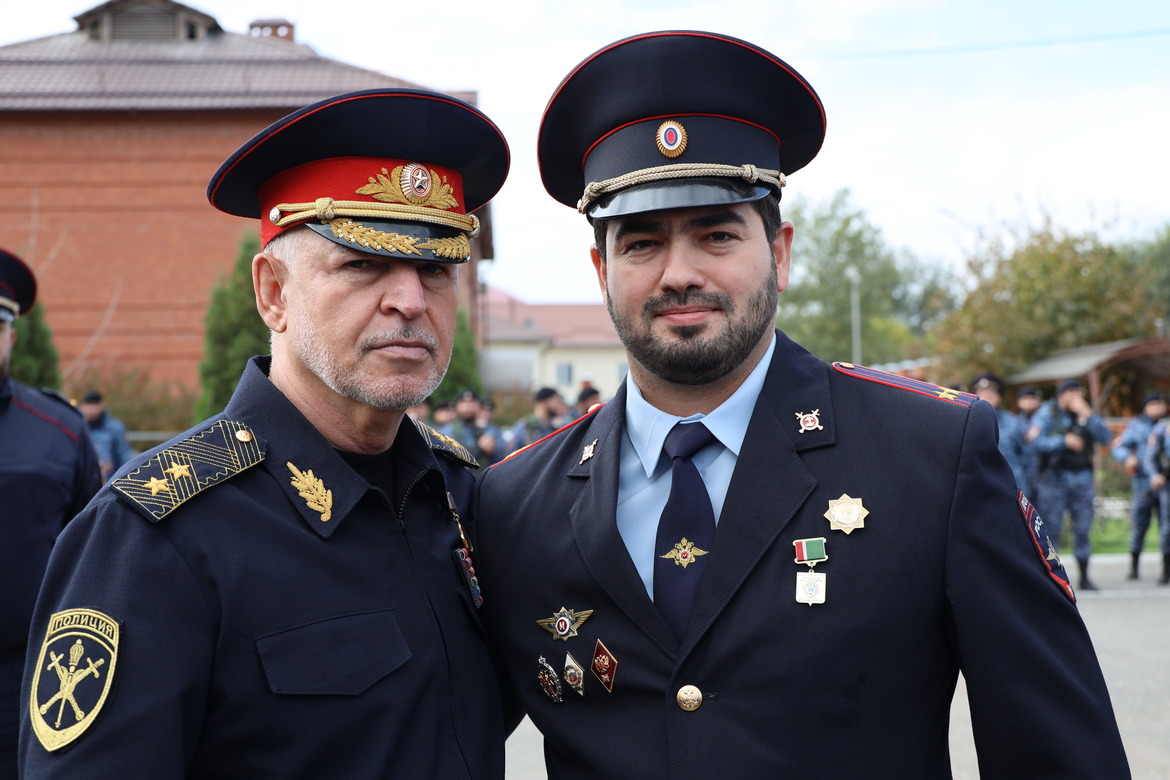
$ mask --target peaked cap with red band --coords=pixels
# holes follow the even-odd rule
[[[745,202],[779,192],[785,176],[805,166],[818,154],[825,135],[825,111],[815,91],[793,68],[760,47],[729,36],[699,31],[664,31],[638,35],[615,42],[588,57],[563,80],[546,107],[537,139],[540,169],[545,188],[558,202],[577,207],[590,218],[618,216],[653,210]]]
[[[11,322],[27,313],[35,303],[37,292],[36,280],[30,268],[18,257],[0,248],[0,320]]]
[[[343,94],[300,109],[259,132],[226,160],[209,182],[207,197],[213,206],[226,213],[260,219],[262,244],[289,228],[303,224],[331,241],[363,252],[397,258],[458,263],[470,259],[470,239],[478,230],[478,219],[471,213],[488,202],[501,188],[509,168],[509,150],[500,129],[475,107],[448,95],[417,89],[378,89]]]

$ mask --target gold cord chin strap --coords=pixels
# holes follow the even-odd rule
[[[313,219],[329,222],[342,217],[356,218],[401,219],[413,222],[424,222],[441,225],[464,231],[472,238],[479,234],[480,222],[476,216],[441,212],[431,208],[406,204],[382,203],[363,201],[340,201],[326,197],[317,199],[313,202],[276,204],[268,217],[276,227],[283,227],[296,222]]]
[[[605,195],[641,184],[672,179],[706,177],[739,178],[749,183],[762,182],[779,189],[785,186],[786,176],[778,170],[761,169],[749,164],[738,166],[715,164],[674,164],[654,167],[636,171],[603,181],[589,183],[578,203],[578,211],[584,214],[593,202]]]

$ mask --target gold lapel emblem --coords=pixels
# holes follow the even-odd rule
[[[581,459],[579,465],[584,463],[594,457],[598,440],[595,439],[583,448]]]
[[[570,638],[578,636],[577,630],[588,617],[592,615],[593,610],[585,610],[578,612],[563,607],[550,618],[544,618],[534,621],[539,625],[551,633],[554,640],[559,639],[566,641]]]
[[[864,519],[870,512],[862,506],[861,498],[852,498],[845,493],[838,500],[829,500],[829,509],[823,514],[830,522],[831,530],[840,530],[849,535],[855,530],[864,527]]]
[[[665,554],[658,557],[669,559],[673,559],[676,565],[681,565],[684,569],[694,562],[695,558],[708,554],[708,551],[695,547],[694,543],[683,537],[680,542],[675,544],[671,550]]]
[[[29,703],[29,712],[33,731],[44,748],[51,752],[73,742],[92,726],[109,694],[117,660],[119,626],[111,617],[93,610],[77,609],[56,613],[50,617],[45,639],[35,664]]]
[[[316,477],[311,469],[301,472],[292,462],[286,462],[286,465],[293,474],[290,484],[297,489],[301,498],[305,499],[307,506],[321,515],[320,520],[327,523],[331,518],[332,498],[332,491],[325,488],[322,480]]]

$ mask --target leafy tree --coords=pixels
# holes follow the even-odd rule
[[[460,307],[457,316],[452,357],[446,374],[440,385],[432,395],[434,401],[453,400],[461,390],[469,388],[482,395],[482,383],[478,369],[478,353],[473,332],[464,309]]]
[[[925,265],[908,255],[895,253],[885,242],[879,229],[849,203],[849,191],[841,190],[826,203],[814,205],[798,200],[783,209],[785,217],[796,225],[791,286],[780,297],[777,324],[792,338],[826,360],[843,360],[852,358],[852,272],[857,274],[863,362],[874,364],[925,354],[932,326],[954,307],[953,282],[945,270]]]
[[[945,357],[944,374],[959,382],[981,371],[992,370],[1007,377],[1052,352],[1098,343],[1154,335],[1154,310],[1148,296],[1151,280],[1150,267],[1136,262],[1132,256],[1106,244],[1093,232],[1075,234],[1055,227],[1049,218],[1012,240],[1010,236],[984,238],[982,247],[967,261],[971,287],[962,306],[943,322],[939,339],[939,354]]]
[[[195,407],[195,422],[218,413],[226,406],[247,360],[256,354],[267,354],[269,350],[269,332],[256,308],[251,275],[251,260],[260,250],[259,238],[253,233],[248,233],[241,242],[233,268],[229,276],[220,279],[213,289],[205,320],[205,346],[200,368],[201,393]]]
[[[1162,333],[1170,333],[1170,224],[1162,228],[1152,239],[1125,247],[1125,251],[1135,265],[1148,273],[1149,283],[1148,297],[1151,305],[1152,316],[1161,320]]]
[[[41,304],[37,303],[28,313],[14,324],[17,336],[10,358],[10,374],[16,380],[30,386],[36,387],[59,388],[61,383],[59,364],[59,354],[53,343],[52,334],[46,322]]]

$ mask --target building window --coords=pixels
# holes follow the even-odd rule
[[[558,363],[556,371],[556,381],[559,386],[565,387],[573,385],[573,365],[570,363]]]

